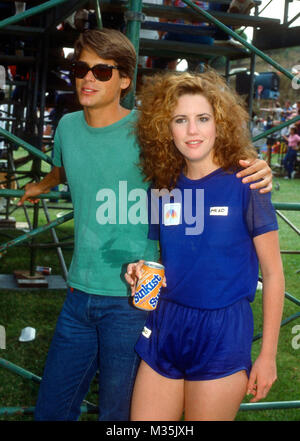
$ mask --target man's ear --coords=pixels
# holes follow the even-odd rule
[[[131,83],[131,79],[128,77],[121,77],[121,89],[123,90],[127,89],[130,85]]]

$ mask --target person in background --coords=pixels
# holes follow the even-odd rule
[[[283,160],[283,164],[285,169],[288,175],[283,178],[285,179],[291,179],[293,178],[295,174],[294,167],[296,160],[297,156],[297,152],[299,149],[299,145],[300,137],[297,133],[297,131],[295,127],[291,127],[289,136],[284,136],[284,139],[287,141],[288,145],[286,154]]]
[[[261,125],[261,120],[258,118],[256,118],[253,125],[252,132],[251,134],[253,138],[263,133],[264,131],[264,130]],[[261,150],[265,145],[265,139],[263,138],[260,139],[254,142],[254,147],[255,147],[257,151],[258,157],[261,157]]]

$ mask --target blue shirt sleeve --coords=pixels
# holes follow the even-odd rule
[[[248,228],[251,237],[255,237],[270,231],[278,230],[278,225],[276,213],[271,201],[271,192],[263,194],[259,193],[259,190],[249,190],[249,198],[248,205],[246,211],[246,221]]]

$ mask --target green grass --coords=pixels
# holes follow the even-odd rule
[[[7,335],[6,350],[0,350],[0,356],[37,375],[42,376],[43,368],[57,318],[65,297],[65,291],[50,291],[45,290],[31,291],[14,291],[0,290],[0,325],[5,326]],[[283,327],[280,334],[278,354],[278,379],[264,401],[283,401],[300,400],[300,368],[299,361],[300,351],[292,348],[292,327],[300,323],[300,318]],[[34,406],[37,395],[38,385],[0,367],[0,407],[21,406]],[[237,421],[300,421],[300,409],[286,409],[284,410],[274,410],[239,412]],[[0,274],[11,274],[14,269],[29,269],[29,250],[27,246],[19,246],[10,249],[0,260]],[[282,255],[286,280],[286,291],[300,299],[300,273],[296,273],[300,268],[300,255]],[[280,183],[280,191],[273,190],[273,201],[299,202],[300,179],[287,181],[280,178],[274,178],[275,183]],[[279,218],[281,250],[299,250],[299,236],[286,225],[283,221]],[[54,274],[62,274],[55,249],[39,250],[37,254],[37,264],[51,266]],[[253,306],[255,321],[255,334],[261,330],[262,317],[261,306],[261,292],[258,291]],[[21,330],[26,326],[31,326],[37,329],[36,339],[28,343],[22,343],[18,340]],[[60,239],[69,238],[73,233],[73,222],[71,221],[58,227],[57,232]],[[288,317],[300,310],[296,305],[286,299],[284,311],[284,318]],[[97,405],[97,384],[95,380],[91,386],[87,399]],[[300,225],[300,212],[283,212],[299,229]],[[0,416],[0,420],[33,420],[32,415],[14,415],[12,416]],[[6,242],[9,238],[21,233],[0,230],[0,242]],[[51,233],[44,233],[36,239],[40,242],[52,242]],[[18,221],[25,221],[23,210],[19,209],[14,215]],[[253,343],[253,359],[257,356],[259,351],[260,341]],[[70,263],[72,249],[66,249],[64,253],[66,264]],[[96,420],[98,416],[83,414],[81,420]],[[40,225],[46,222],[41,209]],[[56,211],[51,209],[51,218],[55,219]]]

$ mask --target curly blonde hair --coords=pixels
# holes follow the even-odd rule
[[[239,168],[239,159],[257,158],[257,154],[251,142],[250,133],[247,127],[249,117],[239,96],[229,88],[223,79],[214,70],[209,70],[200,74],[182,73],[169,73],[159,74],[146,79],[139,92],[138,99],[139,118],[137,124],[137,134],[141,149],[140,158],[140,165],[147,181],[151,181],[156,188],[165,188],[170,189],[174,187],[179,176],[185,165],[185,161],[182,155],[175,146],[172,139],[170,128],[171,118],[180,96],[187,94],[201,94],[207,99],[213,108],[217,135],[213,151],[213,161],[225,170],[232,171]]]

